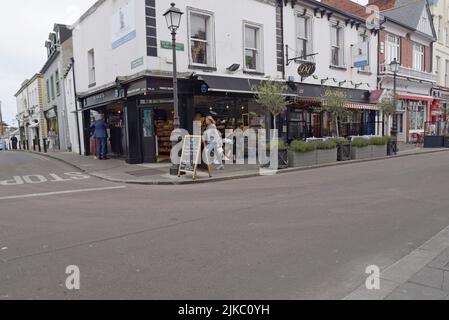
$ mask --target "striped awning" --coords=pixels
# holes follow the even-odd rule
[[[376,111],[380,111],[380,108],[376,105],[372,104],[354,103],[348,103],[346,106],[347,109],[358,110],[367,110]]]

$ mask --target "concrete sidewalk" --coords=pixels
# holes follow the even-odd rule
[[[56,152],[42,153],[32,152],[37,154],[59,160],[95,177],[103,179],[112,182],[149,185],[177,185],[197,183],[214,182],[255,177],[270,174],[274,174],[262,171],[258,165],[227,165],[225,170],[219,171],[213,170],[213,178],[209,178],[208,173],[204,170],[199,170],[197,179],[194,182],[191,175],[186,175],[179,178],[176,176],[169,176],[170,163],[131,165],[120,159],[112,159],[105,161],[96,160],[92,157],[81,156],[75,153],[63,152]],[[400,157],[431,153],[449,151],[449,149],[425,149],[410,145],[399,145],[401,151],[394,157],[388,157],[373,159],[342,162],[337,162],[330,164],[296,168],[291,168],[279,171],[274,173],[279,174],[318,168],[342,165]]]
[[[345,298],[345,300],[449,300],[449,226],[442,231],[422,246],[394,264],[382,271],[380,277],[380,290],[367,290],[365,283]]]

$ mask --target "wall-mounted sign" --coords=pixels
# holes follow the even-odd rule
[[[131,69],[133,69],[138,68],[138,67],[143,65],[144,63],[144,58],[142,57],[139,58],[131,62]]]
[[[111,35],[112,49],[115,49],[132,40],[136,38],[135,17],[135,7],[134,0],[130,0],[127,4],[122,7],[112,15],[111,20]]]
[[[369,66],[369,42],[362,42],[352,46],[351,53],[352,51],[352,59],[353,67],[356,68],[362,68],[366,66]]]
[[[161,41],[161,48],[163,49],[167,49],[172,50],[172,42],[168,41]],[[183,51],[186,49],[184,49],[185,47],[183,43],[176,43],[176,50],[179,51]]]
[[[304,62],[300,64],[298,68],[298,73],[302,78],[306,78],[309,77],[315,73],[316,69],[316,64],[312,62]]]

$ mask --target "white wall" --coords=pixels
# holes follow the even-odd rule
[[[72,147],[72,152],[84,154],[83,134],[82,125],[82,114],[76,111],[76,107],[75,90],[74,83],[73,70],[71,69],[68,73],[64,80],[65,96],[68,118],[68,126],[70,139]],[[78,138],[78,133],[77,117],[78,117],[79,131],[80,135],[81,147]]]
[[[107,0],[97,8],[95,12],[83,20],[74,25],[73,36],[75,67],[77,86],[77,93],[98,89],[103,86],[112,84],[115,80],[117,76],[128,76],[139,72],[145,70],[146,64],[135,69],[131,69],[131,62],[141,57],[146,57],[145,5],[143,0]],[[135,39],[115,49],[112,49],[111,24],[111,18],[116,11],[130,1],[134,1],[135,9],[135,19],[137,35]],[[88,56],[88,51],[94,48],[95,56],[96,78],[96,86],[89,89]]]
[[[358,89],[369,90],[374,90],[377,86],[377,67],[378,37],[373,35],[368,31],[370,46],[370,68],[371,74],[366,74],[358,73],[356,68],[351,68],[351,45],[356,44],[360,42],[359,35],[365,29],[362,25],[357,32],[356,27],[345,26],[345,20],[348,18],[338,17],[335,13],[330,21],[341,20],[340,25],[344,25],[344,51],[346,70],[338,70],[330,68],[331,58],[331,25],[326,15],[322,19],[319,13],[315,18],[313,15],[313,8],[301,4],[292,9],[290,5],[285,7],[284,20],[284,40],[287,45],[293,49],[296,49],[296,26],[295,17],[298,12],[303,12],[304,8],[308,9],[308,13],[312,15],[313,49],[313,53],[320,53],[314,58],[318,68],[315,73],[318,79],[311,77],[307,78],[303,83],[321,85],[320,79],[331,78],[335,78],[339,81],[347,80],[356,83],[369,83],[370,87],[363,85]],[[287,69],[286,76],[294,76],[297,83],[301,80],[297,72],[299,63],[292,62]],[[325,85],[338,87],[338,83],[329,80]],[[348,88],[353,88],[355,87],[347,82],[343,87]],[[294,57],[295,53],[289,50],[289,56]]]
[[[168,1],[156,1],[158,57],[147,57],[146,40],[145,0],[106,0],[88,17],[76,24],[73,32],[75,67],[78,94],[97,90],[104,86],[113,84],[117,76],[130,76],[149,69],[154,72],[172,72],[172,51],[160,47],[160,41],[171,41],[171,37],[163,15],[170,5]],[[263,41],[264,71],[265,75],[274,78],[280,77],[276,64],[276,18],[274,5],[258,0],[240,0],[238,8],[227,1],[209,0],[178,0],[175,5],[186,13],[188,7],[214,12],[216,71],[212,74],[223,74],[243,77],[242,69],[232,74],[227,73],[226,68],[235,63],[242,65],[244,61],[243,42],[243,21],[247,21],[262,24],[264,37]],[[111,32],[111,18],[114,12],[130,1],[135,1],[135,19],[137,38],[115,49],[112,49]],[[188,19],[185,13],[178,31],[177,43],[184,43],[185,51],[178,51],[178,72],[201,72],[189,69]],[[96,78],[96,86],[89,88],[88,61],[88,52],[93,48],[95,52]],[[143,65],[131,70],[131,62],[142,57],[145,59]],[[251,74],[243,76],[251,79]]]

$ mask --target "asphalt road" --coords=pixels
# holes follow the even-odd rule
[[[43,157],[24,153],[0,152],[0,299],[341,299],[366,281],[365,268],[370,265],[386,267],[405,256],[449,225],[449,152],[326,168],[276,176],[188,186],[140,186],[113,184],[77,173],[73,168]],[[66,289],[66,268],[70,265],[78,266],[81,273],[81,289],[76,292]]]

